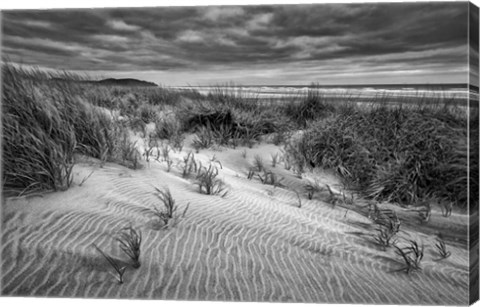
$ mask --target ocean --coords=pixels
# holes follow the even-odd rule
[[[312,85],[308,86],[290,85],[281,85],[255,86],[249,85],[245,86],[239,85],[192,86],[186,87],[173,87],[177,89],[186,89],[195,90],[204,95],[211,93],[227,93],[249,99],[268,100],[288,100],[305,97],[309,92],[314,91],[322,97],[331,100],[354,101],[358,103],[364,103],[384,101],[389,103],[394,102],[414,102],[421,98],[423,102],[429,102],[433,103],[441,101],[447,101],[454,104],[467,105],[469,97],[478,107],[478,87],[458,84],[397,84],[353,85]]]

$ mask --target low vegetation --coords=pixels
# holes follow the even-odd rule
[[[162,206],[155,206],[149,211],[155,215],[161,223],[163,229],[170,227],[174,227],[178,223],[180,219],[185,217],[189,207],[188,203],[185,208],[181,214],[178,211],[178,206],[175,201],[168,187],[163,190],[155,187],[156,193],[155,195],[160,199]]]
[[[132,260],[132,264],[133,268],[139,268],[141,264],[140,263],[140,255],[141,251],[140,249],[142,240],[142,236],[141,231],[137,230],[130,226],[129,227],[123,228],[118,236],[117,240],[119,244],[122,251]]]
[[[220,194],[223,198],[227,193],[228,191],[224,182],[222,179],[218,178],[219,172],[218,174],[218,169],[214,164],[210,164],[208,168],[204,166],[199,169],[197,175],[196,179],[196,183],[199,188],[199,192],[203,194],[212,195]]]
[[[418,271],[422,270],[420,265],[424,255],[424,245],[420,246],[415,240],[409,240],[410,245],[401,248],[400,246],[394,245],[397,255],[401,256],[404,266],[404,267],[396,271],[404,271],[408,274],[412,272]]]
[[[320,167],[334,170],[342,179],[347,188],[368,199],[414,205],[426,199],[435,199],[444,206],[444,216],[449,216],[454,207],[466,208],[469,198],[474,206],[478,206],[478,151],[468,151],[467,137],[478,135],[478,114],[472,111],[467,118],[467,112],[449,101],[439,99],[435,104],[420,97],[395,106],[386,104],[381,97],[373,99],[371,106],[357,106],[345,97],[344,103],[322,96],[320,89],[312,88],[307,95],[279,103],[261,101],[255,96],[227,87],[219,87],[206,96],[194,91],[175,91],[157,87],[140,88],[111,86],[80,82],[80,77],[65,73],[46,73],[39,71],[22,69],[9,64],[2,64],[3,91],[2,123],[4,144],[3,151],[3,193],[24,194],[39,191],[68,189],[73,179],[72,170],[77,152],[103,161],[113,161],[135,169],[142,167],[142,158],[130,136],[134,133],[141,133],[148,142],[160,140],[176,152],[181,151],[186,133],[194,133],[193,146],[197,151],[214,146],[254,146],[264,135],[275,139],[275,143],[283,146],[282,155],[274,154],[271,158],[272,168],[282,161],[286,170],[293,170],[300,178],[306,170]],[[191,161],[183,164],[186,177],[194,170],[202,193],[221,190],[216,168],[196,166]],[[263,172],[266,163],[258,156],[254,158],[255,172]],[[154,147],[149,147],[144,156],[149,161],[154,155]],[[169,171],[173,163],[158,151],[157,158],[164,158]],[[309,198],[313,197],[317,190],[313,186],[307,193]],[[473,136],[470,148],[474,148],[479,141]],[[155,123],[154,132],[146,128]],[[215,177],[209,189],[209,177]],[[423,219],[428,222],[429,211]]]
[[[415,203],[431,195],[451,201],[464,208],[467,203],[466,187],[467,183],[467,159],[466,134],[467,118],[447,108],[423,108],[419,105],[408,107],[390,107],[381,105],[362,110],[358,108],[352,113],[339,113],[323,121],[318,121],[309,128],[295,147],[293,154],[299,166],[314,167],[318,166],[335,170],[350,188],[357,190],[367,197],[378,200],[402,203]]]

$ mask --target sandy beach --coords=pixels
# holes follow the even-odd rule
[[[235,149],[218,147],[214,150],[202,150],[194,157],[206,164],[215,156],[222,165],[219,174],[229,188],[226,196],[200,194],[191,180],[182,178],[179,164],[191,149],[186,145],[182,152],[172,153],[173,166],[168,173],[166,164],[158,161],[144,162],[144,169],[133,170],[111,163],[102,166],[95,159],[86,158],[74,167],[75,183],[68,191],[6,199],[2,214],[2,294],[9,296],[33,296],[243,301],[391,304],[466,304],[468,296],[468,251],[466,247],[467,216],[455,213],[448,219],[442,217],[440,212],[434,208],[430,223],[421,231],[416,231],[406,225],[399,234],[401,238],[418,240],[426,246],[421,274],[407,274],[397,270],[402,268],[401,258],[391,249],[384,251],[374,242],[375,223],[367,217],[367,210],[360,199],[352,205],[333,206],[325,201],[328,194],[321,194],[308,201],[302,189],[305,180],[286,170],[281,163],[269,169],[282,178],[282,186],[263,185],[258,179],[246,179],[254,155],[259,155],[266,161],[281,148],[271,144],[262,143],[251,149],[242,147]],[[188,206],[187,214],[175,225],[164,229],[150,210],[160,203],[155,194],[155,187],[169,187],[181,213]],[[139,269],[133,269],[115,239],[119,230],[129,225],[138,228],[143,236]],[[127,267],[122,285],[108,272],[115,273],[107,261],[93,248],[94,243]],[[447,235],[451,258],[435,261],[439,256],[434,248],[435,236],[443,231]],[[334,176],[325,172],[305,174],[339,191],[341,186]],[[295,191],[300,191],[302,203],[300,209]],[[399,209],[399,215],[408,216],[408,210]],[[93,171],[92,175],[80,186],[81,179],[86,177]]]

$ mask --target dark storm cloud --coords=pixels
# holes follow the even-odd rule
[[[211,67],[244,67],[248,65],[292,66],[306,67],[340,59],[344,65],[363,62],[365,67],[384,66],[390,63],[397,65],[435,64],[439,67],[444,63],[464,65],[467,52],[468,3],[435,3],[369,4],[360,4],[197,7],[183,7],[23,11],[2,11],[2,50],[12,61],[34,64],[47,67],[77,70],[193,70]]]

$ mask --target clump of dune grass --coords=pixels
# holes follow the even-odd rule
[[[200,127],[195,136],[191,145],[196,149],[197,153],[200,149],[209,148],[215,144],[215,138],[213,132],[209,129],[205,127]]]
[[[308,122],[322,118],[328,117],[335,112],[335,108],[333,104],[329,103],[319,90],[317,86],[313,85],[308,91],[307,96],[303,98],[299,101],[296,99],[285,105],[284,110],[285,114],[291,118],[299,127],[306,127]]]
[[[397,242],[396,236],[397,232],[395,228],[392,224],[388,225],[380,225],[377,229],[377,233],[374,237],[375,242],[383,248],[387,248],[393,245]]]
[[[261,174],[257,174],[257,176],[262,183],[263,184],[270,185],[274,185],[272,186],[277,187],[282,186],[281,182],[283,178],[279,178],[278,175],[273,172],[269,170],[264,169],[263,171],[263,175]]]
[[[236,147],[241,143],[250,147],[260,140],[260,136],[277,132],[281,130],[283,131],[288,124],[288,118],[279,111],[272,110],[273,106],[265,105],[261,103],[255,103],[256,99],[243,94],[239,94],[237,90],[232,91],[219,88],[210,93],[206,99],[197,101],[189,108],[182,109],[182,113],[185,114],[184,126],[186,130],[197,130],[200,134],[197,148],[202,148],[202,144],[209,146],[213,143],[220,145]],[[212,141],[207,143],[202,141],[206,138]]]
[[[164,190],[154,187],[157,192],[156,196],[158,197],[163,205],[163,209],[156,207],[153,208],[153,212],[155,216],[156,216],[166,225],[168,225],[169,220],[173,218],[174,214],[174,213],[177,209],[177,206],[175,205],[175,201],[169,189],[167,188]]]
[[[123,278],[126,268],[126,266],[121,267],[114,258],[111,257],[105,253],[95,244],[93,244],[93,245],[98,252],[103,256],[116,272],[116,275],[110,272],[109,272],[113,277],[117,279],[119,284],[123,284],[124,280]]]
[[[420,265],[424,255],[424,245],[420,246],[415,240],[409,240],[410,245],[405,247],[401,248],[396,245],[393,246],[396,248],[396,253],[401,256],[404,263],[404,267],[395,271],[404,271],[408,274],[412,272],[418,271],[422,270]]]
[[[167,139],[171,145],[173,149],[177,151],[181,151],[183,147],[185,137],[183,133],[183,128],[182,124],[180,120],[178,120],[176,116],[170,116],[162,118],[158,118],[155,123],[155,137],[162,139]]]
[[[17,67],[7,63],[2,65],[2,75],[3,85],[2,89],[3,109],[2,116],[3,140],[3,182],[4,192],[23,193],[51,190],[65,190],[71,185],[73,178],[74,153],[80,153],[100,159],[102,163],[106,161],[124,162],[128,160],[134,164],[138,161],[138,156],[130,155],[132,147],[130,140],[124,139],[127,127],[114,116],[111,110],[105,109],[102,105],[115,105],[114,101],[109,103],[110,96],[103,96],[102,91],[92,84],[80,82],[84,79],[72,74],[55,72],[51,73]]]
[[[431,195],[455,202],[459,206],[465,207],[467,202],[466,188],[467,182],[466,117],[453,112],[448,108],[422,108],[420,103],[407,107],[397,106],[373,106],[366,109],[357,108],[355,112],[346,114],[340,113],[310,126],[295,147],[295,155],[302,155],[306,165],[322,167],[335,170],[349,187],[359,191],[368,198],[402,203],[415,203],[422,199]]]
[[[142,240],[142,232],[130,226],[122,229],[117,239],[117,240],[120,245],[121,250],[132,260],[132,264],[133,268],[139,268],[141,264],[139,260],[141,251],[140,249]]]
[[[160,188],[154,187],[157,193],[156,195],[160,200],[163,205],[163,209],[158,207],[154,207],[151,211],[163,224],[163,228],[166,228],[170,226],[174,227],[177,224],[179,219],[185,217],[189,207],[189,204],[187,204],[182,214],[180,216],[178,212],[178,206],[175,201],[168,187],[163,190],[159,189]]]
[[[225,184],[223,180],[217,177],[219,173],[217,167],[212,164],[210,164],[208,168],[202,166],[198,171],[196,179],[196,183],[199,187],[199,192],[203,194],[211,195],[220,194],[223,198],[227,194],[227,190]]]
[[[45,96],[36,85],[37,81],[50,76],[34,71],[24,71],[7,64],[2,64],[2,103],[3,151],[2,155],[3,169],[3,189],[22,194],[42,190],[65,190],[71,185],[73,178],[72,170],[74,163],[74,153],[78,145],[76,140],[74,127],[68,111],[62,104],[71,102],[62,98],[60,93],[54,92],[59,99]]]
[[[138,111],[138,117],[146,124],[157,121],[158,116],[157,109],[153,106],[149,104],[145,104],[141,105]]]

